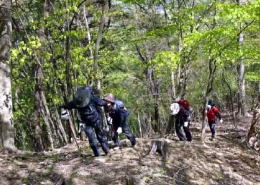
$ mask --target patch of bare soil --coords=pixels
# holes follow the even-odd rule
[[[193,123],[191,127],[193,138],[193,142],[182,142],[178,141],[175,135],[169,135],[165,138],[149,139],[138,139],[138,143],[136,147],[132,148],[128,140],[123,140],[123,147],[120,149],[111,149],[111,156],[103,156],[94,158],[85,140],[80,142],[81,152],[79,153],[75,144],[71,144],[53,151],[42,153],[12,154],[0,153],[0,185],[19,185],[23,184],[30,185],[40,184],[47,185],[59,185],[63,184],[76,185],[172,185],[187,185],[185,184],[197,185],[260,185],[260,153],[247,148],[243,141],[246,135],[250,120],[237,122],[237,129],[235,130],[233,124],[226,121],[217,127],[218,131],[216,139],[213,141],[209,141],[210,135],[208,129],[205,144],[200,143],[200,129],[201,125],[198,123]]]

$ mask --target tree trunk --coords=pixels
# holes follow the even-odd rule
[[[153,71],[152,67],[148,66],[144,71],[146,80],[147,88],[147,89],[150,94],[149,93],[149,98],[153,100],[154,104],[154,109],[155,111],[156,107],[158,104],[157,100],[158,100],[158,96],[156,100],[156,98],[154,98],[159,95],[158,90],[157,92],[155,88],[155,84],[156,84],[154,80]],[[147,52],[147,56],[142,54],[142,53],[139,47],[136,44],[136,50],[141,62],[145,65],[147,65],[148,62],[150,58],[151,53]],[[149,114],[148,117],[151,117],[151,120],[147,119],[146,114],[144,114],[145,120],[147,121],[146,123],[150,125],[147,125],[148,130],[146,130],[152,133],[148,133],[148,135],[154,133],[152,132],[156,132],[159,130],[155,127],[157,126],[156,124],[154,128],[152,124],[153,117]],[[157,109],[158,116],[159,118],[159,110]],[[158,120],[155,122],[158,123]]]
[[[205,94],[204,99],[204,106],[202,114],[202,125],[201,138],[202,142],[204,142],[205,136],[206,126],[207,122],[206,111],[205,113],[206,109],[207,103],[209,99],[209,96],[213,89],[214,75],[215,77],[216,67],[216,60],[214,59],[209,59],[209,73],[207,85]]]
[[[176,94],[175,81],[174,73],[175,72],[171,71],[171,96],[173,100],[176,98]]]
[[[229,91],[229,96],[228,94],[227,100],[226,100],[229,105],[228,107],[231,113],[232,118],[232,122],[235,128],[237,128],[236,119],[234,107],[234,93],[232,91],[231,85],[228,83],[224,74],[224,71],[222,75],[222,80],[227,87]]]
[[[12,32],[11,15],[11,0],[5,0],[0,2],[0,131],[1,135],[0,140],[0,149],[3,148],[9,149],[13,151],[16,150],[14,143],[14,128],[12,124],[12,105],[11,84],[10,71],[10,67],[8,63],[10,49],[11,45],[10,36]]]
[[[91,45],[91,40],[92,42],[90,31],[88,19],[87,18],[86,7],[84,4],[83,9],[83,14],[86,28],[88,41],[90,53],[90,57],[93,58],[93,51]]]
[[[143,137],[142,130],[141,122],[140,117],[140,113],[138,111],[137,115],[138,113],[138,124],[139,128],[140,138],[142,138]]]
[[[144,138],[146,136],[150,137],[148,136],[153,136],[155,134],[151,124],[152,120],[150,118],[150,114],[146,112],[141,111],[143,112],[139,113],[142,115],[141,123],[143,123],[141,127],[143,128],[142,132]]]
[[[257,85],[257,106],[260,106],[260,82],[258,82]]]
[[[35,68],[35,80],[36,78],[35,91],[36,109],[39,114],[43,119],[46,126],[47,133],[50,144],[51,149],[54,149],[54,141],[53,137],[54,127],[52,119],[48,108],[44,90],[44,76],[42,66],[44,62],[42,58],[38,58],[37,53],[35,56],[36,63]],[[46,39],[45,38],[45,32],[43,28],[39,30],[38,29],[38,33],[42,46],[41,50],[43,54],[44,52],[44,48]],[[46,17],[48,14],[49,5],[49,1],[45,0],[43,7],[43,17]]]
[[[109,0],[104,0],[102,6],[102,13],[99,26],[97,37],[94,53],[93,64],[94,84],[96,84],[97,89],[101,89],[101,85],[100,78],[98,75],[99,74],[98,63],[98,55],[100,47],[100,44],[102,40],[103,36],[104,27],[107,20],[107,14],[106,16],[108,9],[109,11]]]
[[[59,118],[59,114],[57,110],[55,110],[55,114],[57,119],[56,121],[58,124],[58,131],[61,133],[62,139],[67,145],[68,142],[68,138],[63,125],[60,119]]]
[[[42,117],[40,115],[40,111],[37,110],[38,109],[37,107],[35,112],[34,111],[33,122],[33,132],[32,136],[33,134],[34,145],[35,151],[39,152],[44,150],[45,147],[44,144],[42,137],[42,130],[40,126],[40,119],[38,118]]]
[[[154,124],[152,125],[155,132],[157,132],[161,133],[161,125],[159,109],[159,101],[158,103],[159,95],[159,84],[157,80],[156,80],[154,76],[154,72],[152,67],[148,67],[145,71],[146,76],[146,80],[148,89],[151,94],[151,99],[153,99],[154,107],[154,113],[153,117],[154,121]]]
[[[38,64],[36,64],[35,77],[36,78],[35,91],[36,109],[38,113],[43,119],[46,126],[47,131],[48,139],[50,143],[50,146],[53,150],[54,146],[53,141],[52,132],[49,120],[50,120],[49,115],[46,114],[45,110],[44,110],[46,106],[45,103],[47,103],[43,100],[45,100],[45,94],[42,88],[43,88],[43,73],[40,65]]]
[[[238,104],[238,115],[241,116],[245,116],[246,110],[246,102],[245,97],[246,99],[245,84],[245,68],[244,61],[243,57],[239,57],[238,62],[239,63],[238,70]],[[238,40],[240,46],[243,45],[244,41],[244,34],[240,32]],[[237,2],[239,5],[243,5],[245,1],[243,0],[237,0]]]

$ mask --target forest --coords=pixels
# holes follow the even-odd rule
[[[124,184],[128,185],[141,184],[260,184],[260,5],[260,0],[38,0],[0,0],[0,157],[2,169],[9,168],[6,172],[1,170],[0,181],[2,185],[15,184]],[[93,87],[95,96],[103,98],[110,93],[122,101],[130,114],[127,120],[131,131],[137,137],[137,146],[133,148],[129,147],[129,141],[121,134],[123,149],[117,150],[111,146],[111,156],[92,157],[86,136],[78,134],[80,127],[80,116],[76,110],[69,110],[69,121],[62,120],[60,107],[74,99],[78,88],[86,85]],[[193,136],[193,142],[180,142],[176,134],[174,123],[175,118],[171,114],[170,105],[182,97],[189,101],[191,109],[190,129]],[[222,115],[223,123],[217,123],[216,140],[210,142],[208,120],[205,112],[209,100],[214,100]],[[108,123],[103,114],[102,126],[104,130],[108,130]],[[40,168],[42,172],[29,168],[29,163]],[[122,160],[117,169],[115,165]],[[73,165],[68,169],[63,166]]]

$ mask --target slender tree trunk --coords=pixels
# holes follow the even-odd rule
[[[224,72],[223,72],[222,76],[222,80],[227,87],[228,87],[229,93],[227,103],[228,101],[230,111],[231,113],[232,118],[232,122],[235,128],[237,128],[236,119],[234,107],[234,97],[233,99],[234,93],[233,95],[232,89],[230,85],[227,81],[225,77]]]
[[[46,106],[45,95],[43,88],[43,81],[44,77],[43,76],[43,72],[40,65],[38,64],[36,64],[35,77],[36,78],[35,91],[36,109],[39,114],[43,119],[46,126],[47,131],[48,139],[50,143],[51,148],[53,149],[54,147],[53,141],[52,132],[49,120],[50,120],[49,114],[48,116],[45,111]]]
[[[238,115],[241,116],[245,116],[246,110],[246,100],[245,83],[245,68],[243,56],[238,59],[239,64],[238,69],[238,96],[239,94],[238,101]],[[244,34],[240,32],[238,40],[240,46],[243,45],[244,41]],[[237,3],[240,5],[242,5],[246,2],[243,0],[237,0]]]
[[[158,100],[159,96],[159,88],[158,83],[155,78],[154,76],[154,72],[152,67],[148,67],[145,71],[146,76],[146,80],[148,89],[151,94],[151,99],[153,99],[154,105],[154,117],[153,115],[154,123],[156,124],[152,125],[155,132],[161,132],[161,125],[159,109],[159,104]]]
[[[70,53],[70,39],[69,36],[66,40],[65,46],[66,50],[66,54],[65,58],[66,64],[66,85],[64,87],[64,101],[67,102],[68,102],[67,98],[68,96],[73,94],[73,89],[71,77],[72,76],[71,71]],[[76,137],[75,127],[71,119],[68,121],[66,121],[66,130],[68,135],[69,143],[71,143],[72,134]]]
[[[0,2],[0,131],[1,135],[0,140],[0,149],[4,148],[9,149],[13,151],[16,150],[14,143],[14,128],[12,122],[12,101],[11,88],[10,67],[8,61],[9,57],[9,53],[11,46],[10,36],[12,32],[11,15],[11,0],[4,0]]]
[[[36,111],[34,112],[33,121],[33,133],[34,147],[37,152],[43,151],[45,147],[44,144],[42,137],[42,130],[40,126],[40,119],[39,119],[41,116],[40,111],[37,110],[40,108],[36,107]]]
[[[109,0],[104,0],[102,6],[102,13],[100,21],[100,23],[98,31],[97,38],[95,46],[93,62],[93,68],[94,80],[94,84],[96,84],[97,89],[101,89],[101,86],[100,77],[96,76],[99,74],[98,63],[98,55],[100,47],[100,43],[101,43],[103,37],[103,33],[105,24],[106,23],[108,18],[107,17],[107,13],[109,9]]]
[[[35,57],[36,62],[35,71],[35,78],[36,80],[35,89],[36,107],[38,112],[39,112],[43,119],[46,126],[47,131],[48,139],[49,140],[51,149],[54,149],[54,141],[53,137],[54,127],[52,119],[48,108],[44,90],[44,76],[42,66],[44,62],[42,58],[38,58],[37,53]],[[41,49],[43,53],[46,40],[45,37],[45,32],[43,28],[38,31],[38,33],[39,37],[42,44],[42,48]],[[43,7],[43,17],[46,17],[48,14],[49,5],[49,1],[45,0]]]
[[[203,143],[205,139],[205,138],[206,124],[207,124],[206,109],[207,103],[209,99],[209,96],[213,89],[214,75],[215,77],[216,67],[216,60],[214,59],[209,59],[209,73],[207,85],[205,94],[204,99],[204,106],[202,114],[202,124],[201,139]]]
[[[61,134],[63,140],[67,145],[68,141],[68,138],[63,125],[60,119],[59,118],[59,114],[57,110],[55,110],[55,114],[57,118],[57,121],[56,122],[58,123],[58,127],[59,131]]]
[[[172,99],[175,99],[176,98],[176,94],[175,81],[174,73],[175,72],[171,71],[171,95]]]
[[[245,89],[245,80],[244,76],[245,72],[245,66],[242,59],[239,59],[240,61],[238,72],[239,81],[238,82],[238,92],[239,90],[238,95],[239,95],[238,100],[238,114],[241,116],[245,116],[246,109],[245,106],[245,96],[246,98]]]
[[[157,94],[155,90],[155,85],[153,77],[153,69],[151,67],[147,67],[144,71],[146,80],[147,88],[147,89],[149,93],[149,98],[153,100],[154,102],[154,111],[155,109],[156,104],[158,105],[156,101],[158,100],[154,99],[155,95]],[[136,44],[136,50],[140,59],[140,60],[145,66],[147,63],[148,60],[149,62],[149,57],[150,53],[146,54],[149,56],[143,55],[139,47]],[[147,131],[152,132],[147,134],[150,134],[158,131],[155,124],[155,127],[153,127],[152,122],[152,116],[150,115],[147,117],[150,117],[151,116],[151,120],[150,120],[146,118],[145,119],[149,125],[147,125]],[[143,116],[146,117],[146,115]],[[159,111],[158,109],[157,111]]]
[[[91,58],[95,58],[93,56],[93,50],[91,46],[91,40],[92,42],[90,31],[88,19],[87,18],[86,7],[84,4],[83,11],[83,17],[84,15],[85,24],[87,32],[88,44],[89,44],[90,56]]]
[[[155,132],[153,128],[151,123],[152,123],[151,117],[149,113],[143,112],[142,111],[143,119],[143,123],[142,128],[144,128],[143,131],[143,137],[146,136],[152,136],[156,133]]]
[[[257,85],[257,106],[260,106],[260,82],[258,82]]]
[[[140,117],[140,113],[138,111],[138,122],[139,128],[140,138],[144,137],[143,136],[142,131],[142,127]]]
[[[154,124],[152,124],[154,131],[160,133],[162,132],[161,127],[160,113],[159,106],[159,101],[158,103],[159,95],[159,84],[158,80],[155,75],[153,66],[148,66],[145,70],[146,81],[148,90],[149,91],[154,104],[154,114],[152,117],[153,121],[154,119]],[[153,52],[150,50],[151,49],[146,47],[145,50],[146,60],[142,62],[146,64],[152,59]],[[143,56],[142,58],[144,58]]]

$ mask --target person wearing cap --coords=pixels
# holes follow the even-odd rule
[[[216,131],[216,116],[220,121],[221,124],[223,121],[221,117],[221,116],[220,112],[218,108],[212,100],[209,100],[207,107],[207,111],[206,111],[208,122],[210,128],[211,134],[211,140],[214,140]]]
[[[108,114],[112,119],[112,124],[114,136],[112,138],[116,146],[120,146],[118,132],[119,129],[122,128],[122,132],[130,141],[132,146],[135,146],[136,142],[135,136],[133,134],[130,130],[129,126],[127,122],[127,118],[129,115],[129,113],[125,107],[123,102],[121,100],[117,99],[115,99],[113,94],[109,93],[108,95],[104,97],[104,99],[106,102],[105,110]]]
[[[94,95],[92,87],[88,86],[84,86],[77,89],[74,99],[68,103],[63,105],[59,106],[60,108],[69,109],[67,110],[75,109],[78,111],[80,116],[81,122],[85,124],[84,129],[85,132],[88,138],[91,149],[93,150],[94,156],[100,156],[100,153],[98,149],[98,142],[99,142],[103,150],[106,155],[109,154],[109,148],[106,136],[105,135],[102,126],[102,118],[98,109],[97,108],[98,106],[102,106],[106,105],[106,102],[98,97]]]

